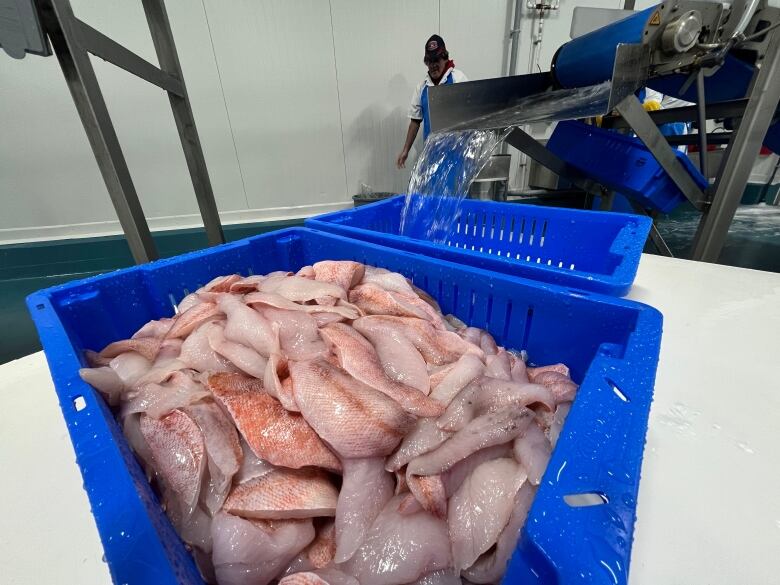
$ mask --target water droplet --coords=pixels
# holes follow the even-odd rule
[[[742,441],[738,441],[736,444],[740,449],[749,454],[754,454],[755,452],[746,442]]]

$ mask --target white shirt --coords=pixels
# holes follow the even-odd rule
[[[428,74],[418,85],[413,93],[409,110],[409,118],[416,120],[423,120],[422,105],[422,96],[423,90],[426,86],[430,87],[435,85]],[[453,83],[466,82],[468,80],[465,74],[461,71],[451,66],[444,74],[441,79],[440,83],[444,81],[451,72],[452,74]]]

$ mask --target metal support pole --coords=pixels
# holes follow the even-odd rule
[[[87,51],[79,45],[73,12],[69,0],[40,0],[39,11],[64,75],[118,217],[128,242],[131,252],[137,264],[156,259],[158,255],[116,134]]]
[[[196,127],[167,14],[163,0],[143,0],[143,6],[161,69],[179,81],[183,90],[183,96],[168,91],[169,99],[201,214],[209,243],[214,246],[225,241],[223,232],[199,137]]]
[[[650,213],[635,201],[629,200],[632,207],[637,214],[650,217],[652,220],[651,228],[648,237],[653,244],[659,254],[668,257],[674,257],[672,252],[657,228],[657,220],[658,212],[654,211]]]
[[[710,262],[717,262],[729,228],[739,204],[753,166],[780,99],[780,33],[775,29],[759,68],[751,84],[749,101],[739,125],[735,131],[723,158],[713,190],[712,204],[704,213],[693,242],[692,259]]]
[[[632,94],[620,102],[616,108],[641,140],[685,196],[697,209],[702,210],[706,202],[704,194],[677,158],[675,153],[641,104],[636,96]]]
[[[706,101],[704,79],[704,71],[701,67],[697,73],[696,84],[697,82],[697,110],[699,149],[699,164],[701,173],[705,178],[709,178],[707,160],[708,155],[707,146],[707,130]]]

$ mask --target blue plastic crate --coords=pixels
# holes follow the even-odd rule
[[[586,173],[608,188],[628,196],[647,207],[667,214],[686,201],[685,196],[659,164],[643,143],[639,139],[575,121],[559,122],[547,143],[547,148],[562,159]],[[675,150],[677,158],[701,189],[708,187],[708,182],[683,152]]]
[[[502,345],[527,351],[535,363],[566,362],[581,387],[547,469],[504,582],[509,583],[626,583],[629,564],[641,463],[660,344],[662,318],[659,312],[643,304],[507,276],[304,228],[292,228],[43,290],[28,296],[28,307],[38,328],[113,578],[116,583],[202,584],[192,560],[164,514],[109,409],[95,391],[78,377],[78,368],[85,366],[83,351],[129,336],[148,320],[173,315],[172,304],[217,275],[235,272],[260,274],[275,270],[293,270],[322,259],[351,259],[403,273],[438,300],[444,312],[452,312],[467,323],[488,329]],[[570,507],[562,496],[581,493],[600,494],[602,505]]]
[[[326,214],[307,219],[305,226],[505,274],[620,296],[627,293],[635,277],[641,253],[651,225],[650,218],[630,214],[610,213],[466,199],[459,204],[448,236],[443,243],[432,243],[425,234],[438,198],[415,196],[414,207],[420,207],[405,235],[400,235],[400,223],[405,197],[399,196],[392,199],[354,209]]]

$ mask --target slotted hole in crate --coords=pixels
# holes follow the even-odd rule
[[[548,222],[549,221],[545,220],[543,222],[539,246],[543,248],[545,240],[547,225],[548,227]]]
[[[533,307],[529,306],[527,310],[522,341],[521,349],[527,349],[527,343],[530,336],[530,332],[531,328],[533,315],[534,311]]]
[[[525,234],[524,235],[525,229],[525,218],[522,218],[521,220],[518,237],[517,241],[520,245],[521,244],[523,243]]]
[[[36,307],[37,310],[43,310],[45,307],[45,305],[43,304],[37,304]]]
[[[173,293],[168,293],[168,298],[170,302],[174,312],[174,314],[178,314],[179,311],[177,303]]]
[[[536,223],[536,219],[533,219],[531,223],[529,238],[529,245],[533,245],[535,235]]]
[[[453,311],[457,310],[458,302],[458,287],[457,285],[453,285]]]
[[[87,405],[84,396],[79,395],[75,397],[72,400],[75,411],[79,412],[85,409]]]
[[[443,297],[443,281],[439,279],[438,284],[438,292],[437,299],[438,299],[440,303]]]
[[[469,308],[468,313],[467,323],[472,324],[474,313],[476,302],[476,293],[473,289],[471,292]]]
[[[624,402],[629,402],[630,400],[628,396],[622,390],[612,379],[606,377],[606,380],[613,392],[618,398]]]
[[[491,214],[491,225],[490,236],[489,236],[491,241],[493,240],[495,236],[496,218],[495,214]]]
[[[567,494],[563,496],[565,503],[571,507],[577,508],[582,507],[590,507],[609,503],[609,499],[606,494],[599,492],[585,492],[587,493]]]
[[[485,329],[489,328],[489,326],[492,314],[493,304],[493,297],[491,294],[488,298],[487,305],[486,317],[485,322]]]
[[[501,216],[500,223],[499,240],[503,242],[506,221],[506,217],[505,216]]]
[[[507,303],[503,329],[502,338],[505,342],[508,336],[510,320],[512,312],[512,301],[508,299]]]
[[[513,241],[515,225],[515,219],[516,218],[512,217],[510,223],[511,224],[509,230],[508,239],[510,243]]]

